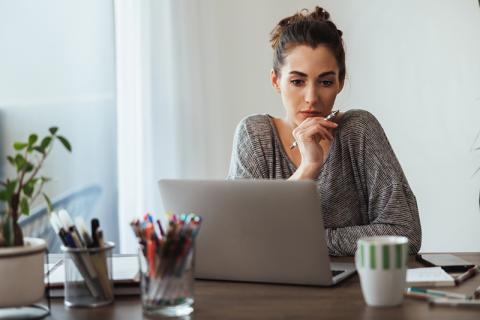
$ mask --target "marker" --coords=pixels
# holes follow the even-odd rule
[[[88,248],[92,247],[93,243],[93,241],[89,234],[84,220],[83,217],[79,216],[75,218],[75,223],[76,227],[83,239],[87,248]]]
[[[440,298],[437,298],[430,300],[430,305],[435,306],[442,306],[461,307],[471,307],[480,308],[480,300],[468,300],[458,299]]]
[[[330,121],[332,119],[338,114],[339,110],[334,110],[336,111],[332,111],[329,115],[326,116],[328,117],[325,117],[325,120]],[[298,146],[297,141],[294,141],[290,147],[290,150],[292,150]]]
[[[61,209],[58,213],[58,216],[59,220],[63,223],[63,227],[66,231],[71,233],[73,237],[73,235],[75,235],[77,240],[78,240],[77,246],[80,248],[85,246],[83,239],[75,225],[72,219],[68,213],[65,209]]]
[[[97,236],[97,230],[99,227],[99,221],[97,218],[93,218],[92,220],[91,218],[91,232],[93,240],[92,243],[92,247],[98,247],[99,245],[99,244]]]
[[[426,298],[427,300],[431,298],[440,297],[456,299],[468,299],[469,297],[468,295],[456,293],[437,290],[433,290],[413,287],[407,289],[407,296],[410,296],[416,298]]]
[[[455,285],[459,285],[461,283],[474,276],[480,272],[480,266],[478,265],[476,265],[474,266],[466,271],[466,272],[460,275],[455,278]]]
[[[161,237],[162,239],[165,235],[165,233],[160,220],[157,220],[157,222],[159,229]]]
[[[155,267],[155,243],[152,239],[154,232],[154,227],[152,223],[149,223],[145,231],[146,236],[147,254],[147,260],[149,264],[150,274],[151,277],[155,277],[156,272]]]

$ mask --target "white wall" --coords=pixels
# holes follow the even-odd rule
[[[83,0],[74,1],[48,0],[39,1],[31,0],[14,1],[0,0],[0,139],[1,177],[13,174],[6,164],[5,155],[13,153],[12,142],[27,139],[30,133],[35,132],[42,136],[48,133],[47,129],[54,125],[60,128],[59,133],[67,137],[73,146],[73,154],[68,154],[58,143],[45,163],[43,175],[54,178],[44,190],[53,199],[61,195],[94,184],[102,187],[102,193],[94,211],[86,214],[100,217],[106,236],[115,241],[117,237],[116,157],[115,80],[113,6],[111,1]]]
[[[280,19],[302,8],[313,8],[316,4],[325,7],[344,34],[347,56],[347,84],[336,103],[341,109],[362,108],[373,112],[383,125],[417,198],[423,230],[423,251],[480,251],[480,242],[477,236],[480,225],[480,212],[478,206],[478,195],[480,188],[480,175],[471,176],[480,163],[480,152],[472,152],[472,145],[479,130],[480,104],[480,8],[477,0],[409,1],[378,0],[310,1],[247,0],[241,1],[203,0],[174,2],[173,13],[183,15],[174,28],[178,37],[176,61],[182,61],[178,71],[185,71],[177,92],[178,106],[183,116],[179,121],[183,138],[183,176],[195,178],[223,178],[227,172],[234,128],[241,118],[251,113],[268,113],[278,116],[283,114],[281,101],[268,84],[272,53],[268,41],[270,31]]]

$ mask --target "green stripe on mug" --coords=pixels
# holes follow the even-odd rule
[[[384,245],[382,246],[383,256],[383,269],[386,270],[390,269],[390,246],[388,245]]]
[[[370,248],[370,268],[372,269],[376,269],[376,249],[375,245],[371,245]]]
[[[395,244],[396,254],[396,268],[398,269],[402,268],[402,246],[401,244],[397,244],[396,246]]]

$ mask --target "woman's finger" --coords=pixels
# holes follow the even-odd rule
[[[325,128],[319,124],[314,124],[307,127],[303,128],[298,127],[292,132],[297,142],[301,141],[304,142],[313,141],[317,141],[323,139],[333,140],[333,137],[329,130]]]
[[[332,121],[326,120],[325,118],[321,117],[309,117],[311,118],[307,118],[304,122],[309,121],[305,124],[308,125],[314,123],[319,124],[325,127],[332,129],[336,128],[338,125],[338,124]]]

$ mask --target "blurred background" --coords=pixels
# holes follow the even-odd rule
[[[477,238],[480,222],[479,202],[480,174],[473,174],[480,165],[480,142],[477,138],[480,128],[480,7],[477,0],[414,1],[372,0],[332,0],[328,1],[284,0],[73,0],[0,0],[0,159],[11,153],[13,141],[24,140],[33,132],[46,134],[48,127],[56,125],[72,144],[74,153],[68,154],[58,145],[45,164],[44,174],[55,179],[47,185],[46,193],[60,205],[70,208],[72,215],[99,217],[107,237],[119,244],[117,250],[131,253],[136,248],[128,222],[148,211],[160,215],[162,211],[157,185],[159,178],[196,178],[223,179],[227,174],[235,125],[245,116],[256,113],[284,116],[280,97],[271,88],[269,78],[272,61],[269,33],[280,19],[304,8],[324,7],[344,34],[347,68],[346,84],[335,105],[342,110],[361,108],[371,112],[381,121],[418,201],[423,231],[422,252],[449,251],[480,251],[480,242]],[[0,172],[2,178],[12,173],[3,159]],[[40,202],[32,212],[43,210],[44,204]]]

